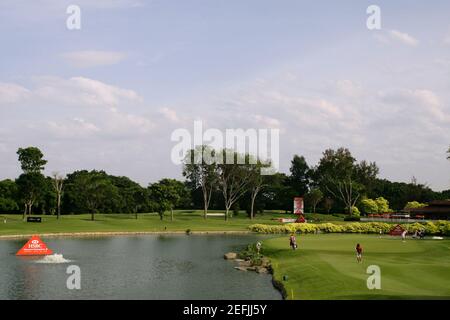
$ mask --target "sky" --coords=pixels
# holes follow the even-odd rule
[[[436,190],[450,189],[450,162],[445,158],[450,142],[450,2],[400,1],[198,0],[69,0],[0,0],[0,179],[17,177],[21,172],[16,152],[19,147],[38,146],[48,161],[45,173],[67,173],[82,169],[102,169],[111,174],[127,176],[145,185],[165,177],[181,178],[182,168],[171,161],[171,151],[176,143],[171,140],[171,132],[182,127],[193,132],[194,120],[201,120],[206,128],[280,129],[280,170],[287,173],[294,154],[304,155],[310,166],[316,165],[326,148],[348,147],[357,160],[375,161],[380,169],[380,177],[395,181],[411,182],[412,177]],[[381,30],[369,30],[366,25],[368,5],[378,5],[381,10]],[[68,5],[78,5],[81,11],[81,30],[69,30],[66,25]]]

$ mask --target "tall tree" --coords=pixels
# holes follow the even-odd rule
[[[169,205],[171,213],[171,221],[175,220],[174,219],[173,210],[178,205],[185,195],[187,191],[184,184],[178,180],[172,179],[166,179],[159,180],[159,183],[162,187],[163,193],[165,200]]]
[[[318,188],[312,188],[305,196],[305,202],[311,206],[312,208],[312,212],[315,213],[316,213],[316,208],[319,203],[322,199],[323,198],[323,194],[321,190]]]
[[[361,186],[355,179],[356,172],[355,167],[355,163],[356,159],[352,156],[349,150],[345,148],[339,148],[338,150],[326,149],[315,171],[315,173],[319,186],[329,194],[343,202],[350,215],[360,195]]]
[[[26,215],[32,215],[32,208],[41,198],[46,187],[45,184],[46,184],[45,177],[40,173],[33,172],[35,173],[26,173],[22,174],[17,178],[16,183],[18,187],[24,205],[23,218],[24,220]]]
[[[37,173],[43,171],[44,167],[48,160],[43,159],[43,154],[39,148],[35,147],[28,147],[26,148],[19,148],[17,152],[19,160],[21,164],[21,168],[24,173]]]
[[[304,196],[308,192],[310,181],[310,169],[307,163],[305,158],[302,156],[295,155],[291,163],[290,172],[291,174],[289,178],[291,184],[293,188],[297,193],[298,196]]]
[[[244,195],[251,181],[252,170],[248,170],[248,155],[239,154],[231,150],[224,150],[222,152],[224,159],[234,159],[231,164],[224,160],[222,164],[218,164],[219,172],[219,187],[223,195],[225,207],[225,219],[227,222],[229,215],[229,211],[235,202]]]
[[[183,171],[183,175],[191,186],[193,190],[201,189],[203,195],[204,215],[204,219],[206,219],[208,210],[213,192],[216,191],[218,179],[218,166],[216,162],[210,162],[202,155],[207,154],[215,156],[215,151],[210,148],[210,147],[203,145],[189,151],[184,162]]]
[[[24,172],[16,181],[25,206],[23,216],[24,220],[26,214],[31,214],[33,205],[41,198],[46,186],[45,182],[45,178],[41,173],[47,161],[43,159],[43,153],[36,147],[28,147],[26,148],[19,148],[17,152],[19,161],[21,165],[21,168]]]
[[[261,170],[264,168],[270,167],[270,163],[264,163],[258,159],[255,164],[249,164],[247,170],[249,170],[249,182],[248,187],[250,191],[250,219],[254,219],[254,214],[255,202],[256,198],[263,188],[265,186],[264,181],[264,177],[261,173]]]
[[[152,210],[156,210],[161,220],[163,221],[164,213],[170,209],[172,205],[169,200],[169,196],[167,192],[169,191],[167,186],[159,183],[153,183],[148,187],[149,194],[152,204]]]
[[[63,190],[64,176],[58,173],[59,172],[54,172],[52,175],[53,180],[52,181],[53,188],[56,194],[57,215],[57,219],[61,218],[60,217],[61,211],[61,199]]]
[[[379,169],[375,162],[368,162],[364,160],[359,163],[355,165],[355,179],[363,186],[364,192],[368,196],[373,196],[373,189],[377,176],[379,172]]]
[[[13,181],[9,179],[4,180],[0,181],[0,212],[4,212],[11,213],[15,212],[19,210],[18,199],[18,188],[17,184]]]

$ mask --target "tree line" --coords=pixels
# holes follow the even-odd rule
[[[173,209],[203,209],[205,220],[209,210],[225,210],[225,220],[243,210],[252,218],[266,210],[282,210],[286,212],[292,211],[294,196],[304,196],[307,212],[334,213],[347,213],[351,215],[359,212],[370,213],[386,207],[391,210],[402,210],[410,202],[424,203],[434,200],[450,198],[450,190],[439,192],[434,191],[425,184],[419,183],[413,178],[410,183],[394,182],[378,177],[379,169],[375,162],[357,161],[347,148],[325,149],[319,162],[313,166],[309,165],[303,156],[295,155],[292,160],[289,173],[276,173],[272,175],[261,175],[261,169],[270,167],[270,163],[257,160],[250,155],[227,150],[216,151],[206,146],[200,146],[188,153],[183,166],[184,181],[173,179],[163,179],[144,187],[127,177],[110,175],[101,170],[79,170],[64,176],[55,171],[51,176],[46,176],[42,173],[47,163],[42,152],[36,147],[20,148],[17,152],[20,165],[23,172],[16,180],[7,179],[0,181],[0,213],[22,213],[24,217],[31,214],[55,214],[58,218],[62,214],[91,213],[91,219],[95,220],[95,213],[127,213],[137,219],[139,213],[157,212],[162,220],[167,211],[173,220]],[[216,160],[230,158],[234,161],[211,161],[211,156]]]

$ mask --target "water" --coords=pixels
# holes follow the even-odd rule
[[[241,235],[226,236],[222,235],[195,235],[191,236],[181,235],[153,235],[149,236],[129,236],[90,238],[48,238],[43,240],[53,251],[60,253],[47,257],[18,257],[14,254],[25,244],[26,240],[0,240],[0,299],[281,299],[281,295],[272,287],[270,275],[238,271],[234,269],[235,263],[223,260],[223,253],[235,250],[262,238],[257,236]],[[81,290],[68,290],[66,286],[68,275],[65,271],[69,265],[78,265],[81,270]]]

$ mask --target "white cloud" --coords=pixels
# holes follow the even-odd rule
[[[397,41],[409,46],[417,46],[419,43],[419,41],[410,35],[406,33],[398,31],[399,30],[390,30],[389,33],[390,38]]]
[[[75,67],[82,68],[86,68],[100,66],[113,65],[118,63],[125,59],[126,55],[122,52],[108,51],[103,51],[88,50],[84,51],[79,51],[64,53],[62,56],[69,64]]]
[[[21,100],[25,99],[30,96],[30,91],[27,89],[19,85],[12,83],[1,83],[0,81],[0,107],[3,105],[14,103]]]
[[[126,89],[115,86],[93,79],[82,77],[74,77],[67,79],[56,77],[34,77],[35,88],[29,91],[32,97],[40,101],[45,101],[46,103],[59,104],[62,106],[97,107],[115,107],[124,102],[131,103],[138,103],[142,101],[142,97],[133,90]]]
[[[173,109],[169,109],[171,108],[164,107],[159,110],[159,114],[160,112],[165,118],[174,123],[178,123],[182,121],[181,120],[178,115],[176,111]]]
[[[419,40],[408,34],[397,30],[390,30],[386,32],[381,31],[380,33],[376,33],[374,34],[374,38],[381,43],[385,44],[396,43],[400,43],[404,45],[415,47],[419,45]]]
[[[363,92],[361,85],[358,84],[349,80],[338,80],[336,83],[337,92],[343,95],[350,97],[356,97],[360,96]]]

